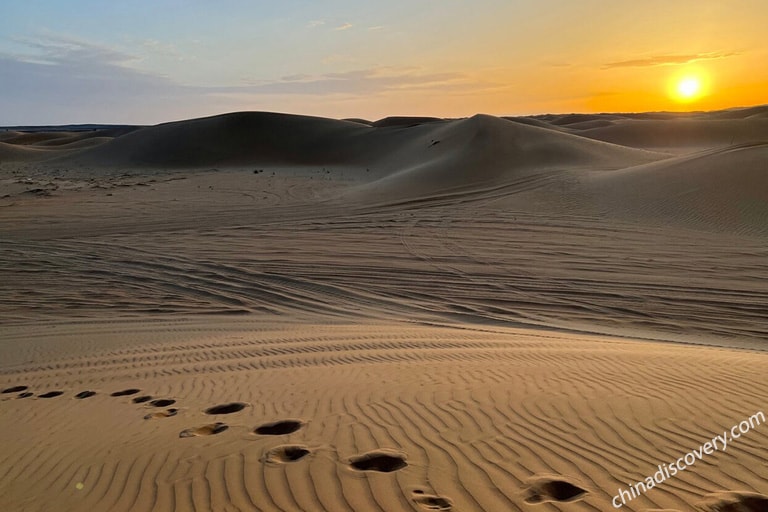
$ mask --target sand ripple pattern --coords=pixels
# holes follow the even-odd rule
[[[3,367],[0,388],[16,390],[0,394],[0,428],[4,434],[0,454],[0,509],[20,511],[43,511],[54,498],[61,510],[168,511],[240,510],[244,511],[487,510],[611,510],[610,500],[620,485],[645,476],[657,464],[673,459],[749,413],[765,407],[767,358],[761,353],[598,338],[523,330],[462,329],[386,324],[266,326],[259,321],[233,323],[214,319],[156,324],[152,330],[132,322],[78,325],[30,333],[8,331],[9,339],[35,348],[34,356]],[[713,510],[730,499],[752,504],[768,476],[768,430],[760,427],[727,448],[634,501],[623,510],[671,509],[690,510],[700,502]],[[143,419],[159,410],[149,402],[133,403],[134,396],[172,397],[175,414]],[[92,350],[93,342],[105,336],[135,340],[131,347]],[[56,344],[68,344],[71,357],[59,359]],[[54,388],[64,394],[41,400],[36,395]],[[85,401],[74,398],[83,388],[97,391]],[[18,400],[16,393],[35,393],[33,397]],[[289,423],[299,428],[276,428]],[[11,351],[3,344],[3,358]]]
[[[511,191],[470,195],[457,205],[456,199],[332,214],[321,220],[297,219],[210,230],[91,236],[45,241],[9,239],[0,244],[0,320],[19,323],[66,317],[88,319],[119,311],[120,316],[200,314],[229,314],[289,315],[315,321],[350,319],[412,319],[417,321],[556,328],[573,331],[705,343],[741,341],[746,347],[768,339],[768,252],[764,240],[612,222],[569,216],[544,216],[500,210],[491,206]]]

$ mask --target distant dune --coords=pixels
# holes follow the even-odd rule
[[[600,203],[627,220],[664,222],[685,220],[688,224],[732,233],[741,231],[754,233],[763,232],[768,233],[768,188],[768,142],[760,144],[743,145],[692,156],[685,156],[601,175],[595,179],[591,192],[595,203]]]
[[[244,112],[163,124],[142,129],[117,138],[68,160],[89,165],[106,166],[196,168],[276,164],[289,165],[330,164],[346,162],[352,155],[338,154],[338,146],[368,128],[357,123],[310,117],[267,113],[248,113]]]
[[[544,168],[581,166],[620,167],[661,157],[653,154],[601,143],[556,131],[481,115],[469,119],[452,121],[422,118],[389,118],[370,127],[350,122],[300,116],[254,112],[231,114],[161,125],[133,132],[56,162],[95,166],[141,168],[199,168],[242,166],[341,166],[373,169],[375,177],[409,181],[408,186],[419,186],[418,193],[428,192],[429,187],[443,189],[496,180],[501,173],[525,173]],[[33,134],[41,140],[46,134]]]
[[[571,190],[564,203],[556,194],[544,201],[559,212],[564,206],[628,218],[634,215],[717,229],[724,228],[760,232],[764,216],[761,193],[765,190],[764,151],[759,145],[768,140],[768,107],[757,107],[707,113],[573,114],[510,118],[481,115],[451,121],[425,117],[389,117],[372,123],[362,120],[340,120],[262,112],[242,112],[163,124],[144,128],[116,127],[87,131],[11,131],[0,133],[0,160],[9,164],[26,162],[63,168],[161,171],[287,168],[312,170],[343,170],[354,185],[346,194],[352,200],[380,204],[407,199],[426,199],[502,187],[515,197],[532,189]],[[595,180],[594,172],[611,172]]]
[[[638,163],[651,161],[663,157],[651,153],[598,142],[553,130],[523,124],[485,115],[477,115],[472,118],[438,124],[430,124],[412,128],[414,137],[410,143],[385,161],[385,166],[393,171],[370,186],[378,194],[384,190],[395,197],[403,197],[492,185],[544,172],[587,167],[601,169],[621,168],[629,162]]]
[[[96,137],[105,146],[79,154],[76,162],[90,165],[109,166],[193,168],[257,165],[357,165],[376,166],[380,161],[389,172],[399,170],[386,164],[393,151],[412,151],[414,139],[430,137],[433,131],[453,130],[467,120],[445,120],[428,117],[389,117],[374,122],[358,119],[340,121],[304,116],[258,112],[242,112],[146,127],[114,127],[85,131],[0,131],[0,142],[16,145],[47,146],[67,146],[78,140]],[[768,106],[705,113],[575,114],[504,118],[513,122],[571,134],[629,147],[659,151],[688,152],[764,141],[768,132]],[[418,165],[418,158],[432,158],[430,154],[398,157],[410,166]],[[536,133],[511,135],[508,130],[502,137],[537,137]],[[489,133],[503,125],[486,129],[482,137],[493,138]],[[547,142],[535,141],[542,148]]]
[[[657,150],[671,150],[688,152],[716,147],[722,148],[741,144],[765,141],[768,133],[768,118],[756,118],[743,119],[713,119],[704,121],[693,119],[657,120],[626,120],[605,126],[579,130],[579,134],[583,136],[627,146]]]
[[[37,162],[46,160],[50,160],[54,156],[59,156],[63,153],[59,150],[52,154],[47,148],[41,147],[13,144],[5,142],[0,142],[0,164],[10,162],[14,163],[27,162]]]
[[[346,118],[341,120],[346,121],[347,121],[370,126],[374,123],[373,122],[365,119],[357,118]]]
[[[385,128],[388,127],[409,127],[436,122],[444,122],[445,120],[433,117],[421,117],[399,116],[394,116],[388,117],[376,121],[372,123],[372,126]]]

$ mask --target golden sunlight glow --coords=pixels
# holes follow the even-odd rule
[[[669,94],[671,98],[678,102],[684,103],[693,102],[703,97],[706,93],[705,80],[704,75],[700,73],[689,73],[691,72],[673,77],[670,83]]]
[[[700,91],[701,87],[700,81],[696,78],[686,78],[679,83],[677,89],[680,96],[684,98],[688,99],[693,97]]]

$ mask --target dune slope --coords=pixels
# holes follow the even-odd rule
[[[747,232],[768,234],[768,168],[768,142],[735,147],[638,166],[596,176],[591,191],[593,204],[600,204],[626,219],[634,219],[639,222],[668,220],[685,221],[690,225],[730,232]]]

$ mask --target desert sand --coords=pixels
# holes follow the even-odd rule
[[[507,118],[479,115],[465,119],[392,117],[374,122],[248,112],[127,129],[0,131],[0,511],[611,511],[618,493],[759,411],[768,410],[768,106],[706,113],[578,114]],[[623,505],[620,510],[736,512],[768,511],[768,426],[763,424]]]

